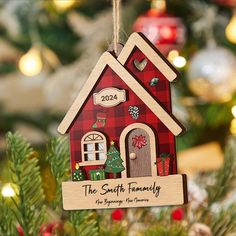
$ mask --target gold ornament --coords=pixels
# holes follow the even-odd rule
[[[230,20],[230,21],[225,30],[225,33],[228,40],[233,43],[236,44],[236,10],[234,10],[233,13],[233,15],[231,19]]]
[[[53,2],[55,6],[57,9],[57,10],[62,11],[64,11],[70,8],[75,4],[76,0],[53,0]]]
[[[27,53],[20,58],[19,64],[19,68],[22,73],[27,76],[34,76],[38,75],[41,71],[43,67],[43,65],[41,57],[40,52],[36,47],[32,47]]]

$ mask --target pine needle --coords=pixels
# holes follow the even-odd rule
[[[62,182],[68,180],[68,179],[70,175],[70,163],[69,146],[68,141],[66,137],[59,137],[57,138],[53,138],[50,142],[48,146],[47,154],[46,158],[48,161],[50,165],[51,171],[56,181],[56,187],[57,189],[56,196],[52,204],[52,206],[58,213],[62,213],[62,191],[61,186]]]
[[[235,168],[236,170],[236,157],[235,159],[236,151],[236,141],[233,137],[227,146],[227,148],[225,154],[225,158],[223,167],[220,169],[212,176],[215,180],[213,185],[207,187],[208,195],[208,203],[210,207],[212,204],[221,200],[226,196],[228,192],[232,190],[235,183],[236,175]]]
[[[214,215],[211,225],[211,227],[213,235],[221,236],[225,236],[231,233],[232,233],[236,232],[236,204],[230,206],[226,209],[221,210],[218,215]]]
[[[9,132],[6,137],[7,141],[9,161],[10,165],[10,173],[12,181],[18,188],[18,193],[16,197],[16,200],[12,199],[13,204],[16,206],[12,208],[16,219],[22,228],[25,236],[37,236],[41,225],[43,224],[45,217],[44,192],[43,194],[42,182],[39,169],[37,157],[36,157],[35,153],[28,143],[17,133],[13,134]]]
[[[0,235],[3,236],[9,236],[18,235],[16,227],[16,221],[14,215],[14,214],[11,209],[10,206],[8,199],[4,199],[0,194]]]
[[[52,173],[56,180],[57,186],[57,194],[53,204],[55,209],[63,215],[62,206],[62,197],[61,199],[62,194],[61,183],[67,180],[70,175],[70,166],[69,147],[68,142],[66,137],[61,137],[57,138],[53,138],[48,146],[48,150],[47,159],[51,167]],[[72,235],[77,236],[94,236],[99,235],[98,230],[98,225],[96,213],[95,211],[88,210],[86,211],[71,211],[67,214],[69,214],[69,221],[68,223],[72,229],[72,232],[70,232],[70,236]]]

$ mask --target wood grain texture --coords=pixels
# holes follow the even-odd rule
[[[99,105],[105,107],[113,107],[121,103],[126,101],[126,92],[125,90],[121,90],[113,87],[109,87],[102,90],[98,93],[94,93],[93,95],[94,105]]]
[[[117,59],[121,62],[122,65],[124,65],[135,47],[138,47],[140,51],[142,51],[145,55],[156,67],[166,78],[168,80],[171,82],[175,80],[178,76],[179,75],[174,66],[170,64],[152,44],[142,33],[134,32],[134,34],[133,32],[124,46],[123,50],[122,50]]]
[[[151,164],[152,166],[151,159],[151,150],[150,139],[148,134],[145,130],[138,128],[137,129],[133,129],[127,136],[126,142],[128,142],[128,146],[127,151],[128,159],[127,159],[129,164],[128,167],[128,177],[139,177],[152,176],[151,169]],[[140,135],[144,136],[146,140],[146,145],[141,148],[134,147],[133,142],[133,138],[136,136],[140,136]],[[129,158],[131,152],[136,154],[136,158],[132,160],[133,159]]]
[[[99,209],[114,208],[127,208],[149,206],[179,205],[187,203],[186,188],[186,175],[169,175],[171,176],[159,177],[148,177],[136,178],[118,179],[95,181],[67,182],[63,182],[62,184],[63,206],[65,210]]]
[[[156,177],[157,175],[157,168],[155,164],[156,162],[157,151],[156,148],[157,147],[156,142],[156,138],[151,128],[145,124],[141,123],[135,123],[126,127],[122,132],[120,138],[120,151],[121,157],[123,160],[124,161],[123,164],[125,168],[125,171],[121,172],[121,177],[123,178],[127,178],[127,172],[130,172],[128,171],[127,160],[129,160],[130,159],[129,154],[126,150],[128,150],[128,146],[127,142],[128,134],[133,130],[137,129],[141,129],[145,131],[148,134],[150,142],[150,146],[151,170],[151,176]]]
[[[105,160],[94,160],[96,161],[91,161],[79,162],[79,164],[81,167],[84,166],[91,166],[100,165],[104,165],[105,164]]]
[[[91,91],[100,77],[100,76],[107,65],[111,67],[111,68],[129,87],[149,108],[173,134],[177,136],[183,131],[183,127],[178,123],[176,118],[172,115],[167,112],[139,83],[109,52],[105,52],[101,57],[90,75],[83,88],[75,100],[71,107],[58,127],[58,131],[62,134],[66,133],[71,124],[78,113],[81,109],[86,99],[89,95]]]

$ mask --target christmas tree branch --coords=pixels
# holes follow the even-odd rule
[[[213,219],[211,225],[211,227],[213,235],[221,236],[225,236],[231,233],[235,233],[236,231],[236,204],[230,206],[226,209],[221,210]]]
[[[73,228],[73,235],[76,236],[78,235],[83,236],[98,236],[99,234],[97,218],[96,213],[95,211],[87,210],[88,211],[85,210],[81,211],[70,211],[70,222]]]
[[[169,235],[174,236],[186,236],[188,235],[186,229],[180,224],[176,224],[170,227],[166,227],[162,225],[157,225],[149,228],[145,231],[144,235],[147,236],[157,235],[160,236],[165,236]]]
[[[0,235],[8,236],[17,235],[16,223],[14,215],[14,213],[11,209],[10,207],[10,203],[8,199],[4,199],[0,194]]]
[[[68,180],[69,175],[70,171],[69,154],[69,147],[68,142],[66,137],[60,137],[58,138],[53,138],[50,143],[48,147],[48,151],[47,158],[51,167],[52,173],[56,180],[57,188],[57,194],[53,204],[55,209],[57,209],[57,212],[61,211],[62,207],[62,197],[61,199],[62,194],[61,183],[66,180]],[[98,235],[98,225],[96,217],[96,213],[93,211],[70,211],[69,214],[69,222],[68,222],[72,229],[72,232],[70,232],[70,235],[90,236],[94,236]],[[60,213],[63,214],[63,212]]]
[[[236,165],[236,161],[235,157],[236,153],[235,138],[232,138],[229,142],[226,149],[225,156],[224,164],[222,168],[217,171],[214,175],[215,180],[214,185],[209,186],[207,187],[208,195],[208,201],[210,207],[213,203],[214,203],[223,199],[230,190],[232,190],[236,176],[236,171],[235,173]]]
[[[47,157],[46,157],[50,165],[51,171],[56,181],[56,187],[57,191],[56,196],[53,202],[53,208],[57,210],[57,212],[61,212],[62,210],[62,202],[61,195],[62,197],[61,190],[61,183],[69,178],[70,168],[69,148],[68,141],[66,137],[61,137],[57,138],[53,138],[50,142],[48,146]]]
[[[15,206],[11,208],[14,212],[16,219],[21,226],[24,232],[24,236],[34,236],[38,235],[39,229],[44,221],[45,217],[45,212],[44,197],[41,178],[37,159],[33,150],[27,142],[18,134],[7,133],[7,137],[8,153],[10,165],[10,174],[13,182],[18,188],[17,195],[17,199],[12,199]]]

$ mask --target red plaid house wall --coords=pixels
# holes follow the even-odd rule
[[[82,109],[73,122],[70,128],[71,165],[73,171],[75,167],[75,163],[81,161],[81,139],[83,135],[93,130],[101,132],[106,136],[108,145],[113,139],[115,142],[117,147],[119,148],[119,137],[124,128],[133,123],[144,123],[150,126],[154,130],[157,141],[157,149],[158,151],[157,156],[163,153],[170,153],[174,155],[173,169],[172,172],[173,174],[177,173],[175,142],[175,137],[158,118],[153,113],[125,83],[107,66],[104,70],[95,87],[91,92]],[[134,59],[143,60],[141,59],[147,58],[140,52],[138,48],[135,48],[129,59],[127,61],[125,67],[131,73],[162,106],[166,108],[167,111],[171,112],[170,86],[168,81],[154,65],[149,60],[145,68],[142,72],[136,69],[133,63]],[[127,101],[114,107],[108,108],[93,104],[93,93],[96,93],[107,87],[115,87],[119,89],[126,89]],[[107,114],[106,123],[105,127],[99,128],[91,128],[96,121],[96,114],[101,112]],[[136,105],[139,109],[139,116],[137,120],[133,119],[128,112],[129,106],[133,106]],[[154,77],[159,78],[158,84],[152,87],[149,85],[150,81]],[[98,166],[90,166],[85,168],[88,178],[88,170],[98,168]]]

